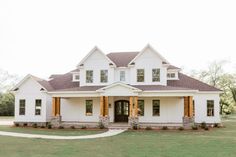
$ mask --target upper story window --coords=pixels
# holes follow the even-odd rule
[[[152,81],[155,82],[160,82],[160,69],[152,69]]]
[[[108,81],[108,70],[101,70],[100,73],[100,82],[103,83],[107,83]]]
[[[167,73],[167,78],[175,78],[176,76],[176,74],[174,73]]]
[[[86,70],[86,83],[93,83],[93,70]]]
[[[73,74],[73,82],[79,81],[80,80],[80,76],[77,72],[76,74]]]
[[[125,71],[120,71],[120,81],[125,81]]]
[[[40,99],[36,99],[35,102],[35,115],[41,115],[41,114],[42,100]]]
[[[137,82],[144,82],[144,69],[137,69]]]
[[[214,100],[207,100],[207,116],[214,116]]]
[[[25,107],[26,103],[25,99],[20,99],[19,102],[19,115],[25,115]]]

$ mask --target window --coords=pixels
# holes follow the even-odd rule
[[[80,80],[80,75],[78,74],[73,74],[73,81],[75,82]]]
[[[160,100],[153,100],[153,116],[160,116]]]
[[[152,69],[152,81],[155,82],[160,82],[160,69]]]
[[[36,99],[35,102],[35,115],[41,115],[41,111],[42,101],[41,99]]]
[[[214,116],[214,101],[212,100],[207,100],[207,116]]]
[[[168,73],[167,76],[169,78],[175,78],[175,73]]]
[[[25,115],[25,104],[26,104],[24,99],[20,99],[22,100],[19,100],[19,115]]]
[[[93,101],[91,100],[86,100],[86,116],[92,116],[93,110]]]
[[[140,116],[144,116],[144,100],[138,100],[138,115]]]
[[[144,82],[144,69],[137,69],[137,82]]]
[[[108,70],[101,70],[100,73],[100,82],[103,83],[107,83],[108,81]]]
[[[125,81],[125,71],[120,71],[120,81]]]
[[[86,83],[93,83],[93,71],[91,70],[87,70],[86,73]]]

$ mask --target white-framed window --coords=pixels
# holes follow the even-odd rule
[[[151,102],[153,102],[152,106],[153,104],[153,116],[160,116],[160,100],[154,100]]]
[[[93,114],[93,100],[86,100],[85,104],[86,102],[85,106],[86,104],[86,114],[85,112],[86,116],[92,116]]]
[[[152,69],[152,81],[155,82],[160,82],[160,69]]]
[[[167,73],[167,78],[176,78],[176,74],[174,73]]]
[[[75,73],[77,74],[73,74],[73,82],[76,82],[80,80],[80,76],[79,73]]]
[[[140,116],[144,116],[144,107],[145,109],[144,104],[144,100],[138,100],[138,115]]]
[[[93,70],[86,70],[86,83],[93,83]]]
[[[125,71],[120,71],[120,81],[125,81]]]
[[[214,116],[214,100],[207,100],[207,116]]]
[[[145,77],[144,73],[144,69],[137,69],[137,82],[144,82],[144,77]]]
[[[41,115],[42,101],[41,99],[36,99],[35,102],[35,115]]]
[[[108,81],[108,70],[101,70],[100,73],[100,82],[103,83],[107,83]]]
[[[25,114],[26,100],[24,99],[20,99],[19,102],[19,115],[25,115]]]

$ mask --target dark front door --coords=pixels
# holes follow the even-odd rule
[[[120,101],[116,101],[115,104],[115,122],[128,122],[129,110],[129,101],[123,100],[118,100]]]

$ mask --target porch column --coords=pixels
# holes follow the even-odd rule
[[[104,116],[104,96],[100,96],[100,116]]]
[[[109,109],[108,100],[108,96],[105,96],[104,105],[105,109],[104,110],[105,114],[103,115],[108,116],[109,114]]]
[[[130,96],[129,101],[130,105],[129,103],[130,107],[129,106],[130,110],[129,117],[133,117],[133,98],[134,97]]]
[[[184,97],[184,116],[187,117],[193,117],[193,97],[191,96],[186,96],[188,97]]]
[[[191,96],[188,97],[189,101],[189,116],[192,117],[193,117],[193,97]]]
[[[135,112],[135,117],[139,116],[138,115],[138,97],[136,95],[134,98]]]
[[[53,97],[52,100],[52,115],[55,116],[60,116],[60,97]]]

